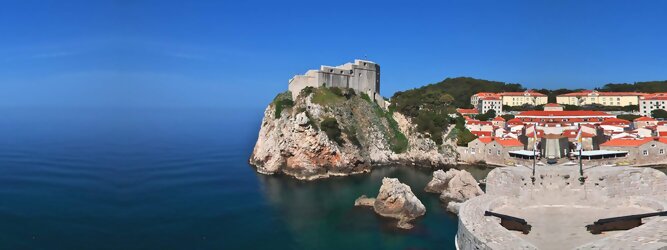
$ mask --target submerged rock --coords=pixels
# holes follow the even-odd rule
[[[435,193],[440,193],[440,200],[444,202],[448,211],[458,214],[458,209],[461,203],[466,201],[474,197],[484,194],[478,183],[470,173],[464,170],[450,169],[448,171],[438,170],[433,173],[433,178],[426,186],[425,191]]]
[[[361,196],[355,200],[355,206],[370,206],[370,207],[374,206],[375,198],[370,198],[365,195],[363,195]]]
[[[413,226],[409,223],[416,218],[425,214],[426,210],[424,205],[421,202],[414,194],[409,186],[400,182],[397,178],[383,178],[379,194],[374,200],[372,205],[375,212],[380,215],[386,217],[394,218],[399,220],[397,226],[404,229],[411,229]],[[362,195],[354,204],[369,204],[370,199]]]

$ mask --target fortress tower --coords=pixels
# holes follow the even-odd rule
[[[379,104],[385,103],[383,99],[379,94],[380,90],[380,66],[374,62],[356,59],[353,63],[348,63],[338,66],[321,66],[319,70],[309,70],[303,75],[297,75],[290,79],[288,88],[291,92],[294,100],[303,88],[308,87],[332,87],[349,88],[353,89],[358,93],[366,93]]]

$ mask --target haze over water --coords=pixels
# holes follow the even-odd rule
[[[246,163],[256,140],[263,110],[184,109],[100,109],[2,108],[0,112],[0,133],[4,137],[0,142],[0,249],[262,249],[312,249],[373,248],[398,249],[412,248],[431,249],[453,247],[453,237],[456,231],[456,218],[446,213],[435,195],[423,193],[423,188],[430,178],[430,171],[401,167],[376,168],[371,174],[303,183],[283,176],[267,176],[258,174]],[[427,207],[427,215],[416,222],[416,229],[409,232],[394,230],[393,221],[380,218],[369,209],[353,207],[354,200],[362,194],[376,196],[383,176],[397,177],[408,184]]]

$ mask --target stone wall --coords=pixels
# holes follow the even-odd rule
[[[292,93],[293,99],[295,99],[303,88],[308,87],[332,87],[349,88],[353,89],[359,93],[366,93],[380,105],[384,107],[384,101],[381,97],[377,98],[380,92],[380,66],[373,62],[362,60],[355,60],[354,63],[348,63],[338,66],[321,66],[319,70],[309,70],[303,75],[298,75],[290,79],[288,88]]]
[[[486,194],[476,197],[461,205],[459,213],[459,230],[456,237],[459,249],[538,249],[533,245],[499,225],[499,219],[484,216],[484,212],[508,204],[517,207],[540,206],[586,206],[607,208],[614,207],[642,207],[658,211],[667,211],[667,176],[660,171],[650,168],[614,167],[597,167],[586,169],[584,174],[587,178],[584,185],[580,185],[579,180],[578,166],[537,166],[536,171],[536,181],[534,186],[531,181],[532,169],[523,167],[505,167],[492,170],[487,177]],[[587,249],[594,246],[603,249],[624,242],[628,246],[645,249],[658,249],[665,246],[664,228],[667,228],[667,220],[653,218],[650,222],[637,228],[619,233],[613,236],[592,242],[581,247]]]

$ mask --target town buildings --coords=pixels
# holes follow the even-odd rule
[[[563,124],[561,123],[574,124],[594,124],[601,123],[604,119],[615,118],[616,116],[600,111],[585,111],[581,110],[577,111],[523,111],[514,117],[517,118],[523,122],[529,124],[550,123]]]
[[[501,97],[496,95],[490,94],[485,94],[474,99],[478,101],[474,104],[475,109],[479,111],[483,114],[483,113],[487,113],[489,110],[493,110],[497,113],[495,114],[500,114],[503,112],[502,107],[502,101]]]
[[[651,116],[653,110],[660,109],[667,110],[667,93],[656,93],[652,94],[648,94],[640,97],[639,102],[639,109],[640,115],[645,116]]]
[[[618,106],[639,105],[639,98],[647,94],[634,92],[600,92],[596,90],[585,90],[585,91],[569,93],[557,96],[556,100],[558,104],[581,106],[595,104],[607,106]]]
[[[523,92],[506,92],[498,93],[502,100],[503,105],[512,106],[533,105],[531,106],[543,105],[548,103],[548,96],[544,94],[537,92],[533,90],[527,90]]]
[[[601,150],[621,152],[627,152],[620,158],[615,158],[617,162],[621,163],[623,165],[647,165],[663,163],[666,161],[667,143],[667,137],[648,137],[646,138],[639,138],[635,139],[629,138],[625,138],[613,139],[601,144],[600,147]]]
[[[498,114],[503,112],[502,107],[503,105],[510,106],[515,106],[530,105],[534,106],[547,104],[548,100],[547,95],[531,90],[527,90],[523,92],[503,92],[499,93],[481,92],[471,96],[471,104],[483,113],[485,113],[489,110],[493,109]]]

